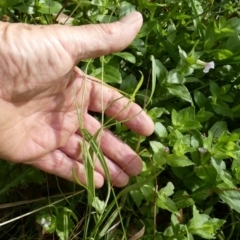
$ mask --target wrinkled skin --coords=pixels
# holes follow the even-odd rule
[[[89,110],[101,113],[104,107],[106,115],[113,116],[118,120],[129,119],[125,124],[131,129],[142,135],[150,135],[153,130],[153,124],[151,120],[142,110],[139,106],[122,97],[120,93],[113,89],[103,85],[96,81],[89,80],[83,72],[75,66],[80,60],[99,56],[122,50],[129,45],[136,35],[142,24],[142,16],[136,12],[115,23],[109,24],[90,25],[75,27],[55,25],[49,26],[35,26],[24,24],[18,24],[0,23],[0,112],[0,157],[13,162],[29,164],[46,172],[54,174],[74,182],[72,172],[73,168],[80,181],[85,185],[85,181],[81,148],[81,132],[79,128],[76,109],[76,101],[79,108],[79,112],[83,121],[83,126],[93,135],[102,125],[88,113]],[[100,145],[108,165],[112,184],[119,187],[127,184],[130,175],[138,175],[142,168],[141,160],[132,149],[105,128],[101,135]],[[97,160],[94,175],[96,188],[103,186],[105,175],[101,165]]]

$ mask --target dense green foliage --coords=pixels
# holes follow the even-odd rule
[[[80,63],[80,67],[93,76],[97,77],[119,89],[127,96],[144,107],[155,123],[155,133],[147,138],[139,136],[122,125],[106,118],[106,126],[111,125],[111,130],[138,152],[144,162],[144,170],[139,176],[132,178],[130,184],[124,189],[111,189],[107,186],[95,192],[93,199],[87,198],[81,187],[47,175],[29,167],[1,162],[0,175],[0,203],[11,203],[9,208],[2,204],[0,223],[0,239],[43,239],[54,238],[49,233],[53,233],[61,239],[133,239],[181,240],[188,239],[239,239],[240,195],[238,187],[240,183],[240,148],[239,144],[240,134],[240,64],[240,5],[239,1],[189,0],[165,0],[159,1],[137,0],[120,1],[100,0],[85,1],[73,0],[68,1],[36,0],[0,0],[0,15],[3,20],[36,24],[51,24],[56,22],[56,15],[61,11],[73,18],[72,24],[77,25],[115,21],[130,12],[136,10],[140,11],[144,17],[144,24],[141,31],[131,45],[123,52]],[[11,219],[34,210],[38,210],[29,216],[2,226],[1,224]],[[28,200],[18,204],[22,207],[15,207],[18,200]]]

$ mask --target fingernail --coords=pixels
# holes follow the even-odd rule
[[[142,22],[142,14],[138,12],[131,12],[131,13],[125,16],[121,19],[120,20],[121,23],[127,24],[131,24],[135,22],[141,20]]]

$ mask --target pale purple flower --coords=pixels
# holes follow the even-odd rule
[[[40,224],[41,222],[41,224],[44,228],[48,228],[49,227],[51,223],[49,222],[43,217],[41,220]]]
[[[215,63],[213,61],[209,62],[205,62],[200,60],[197,60],[197,64],[202,65],[204,67],[203,71],[204,73],[208,73],[210,69],[214,69],[215,67]]]

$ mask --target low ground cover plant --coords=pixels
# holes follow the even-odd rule
[[[145,239],[168,240],[216,239],[223,240],[239,239],[240,215],[240,148],[239,144],[240,130],[240,37],[240,5],[239,1],[218,0],[164,0],[160,1],[136,0],[121,1],[99,0],[86,1],[74,0],[0,0],[0,16],[2,21],[23,22],[34,24],[51,24],[55,23],[78,25],[93,23],[106,23],[115,21],[132,11],[140,11],[144,18],[144,24],[138,35],[129,47],[122,52],[92,60],[81,62],[79,66],[89,74],[116,88],[131,99],[141,105],[153,120],[155,124],[154,134],[149,137],[142,137],[128,130],[123,124],[115,122],[111,119],[96,115],[101,121],[140,155],[144,162],[144,169],[139,176],[132,178],[128,186],[122,189],[113,189],[109,183],[99,190],[91,188],[91,169],[88,168],[89,184],[87,188],[48,175],[30,167],[1,161],[0,174],[0,239]],[[93,154],[97,154],[101,159],[101,153],[97,146],[96,136],[92,136],[85,132],[85,137],[89,140]]]

